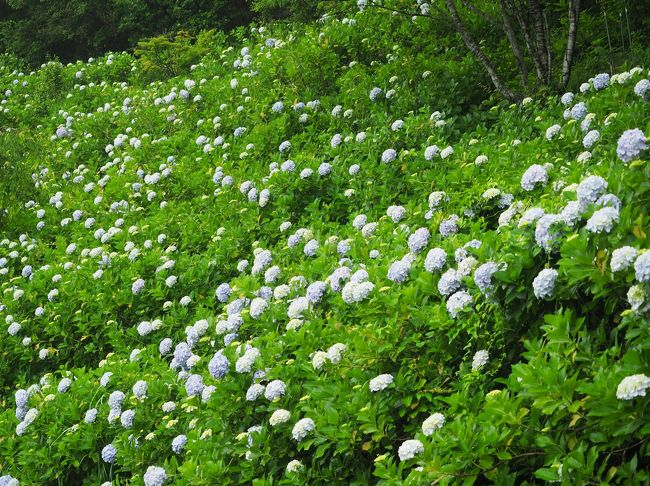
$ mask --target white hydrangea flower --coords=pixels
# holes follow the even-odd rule
[[[401,461],[406,461],[412,459],[416,456],[424,452],[424,448],[423,443],[416,439],[414,439],[403,441],[398,450],[398,454]]]
[[[616,396],[619,400],[631,400],[637,397],[641,397],[646,396],[646,391],[650,386],[650,378],[644,374],[635,374],[624,378],[617,387]]]
[[[472,362],[472,370],[477,370],[483,367],[488,362],[489,358],[489,354],[487,350],[480,350],[475,353]]]
[[[371,392],[376,392],[385,390],[388,386],[392,384],[394,380],[393,376],[390,374],[382,374],[370,380],[369,384],[369,388]]]
[[[443,414],[439,413],[434,413],[425,420],[422,425],[422,430],[425,436],[431,436],[435,431],[441,429],[445,422],[445,418]]]

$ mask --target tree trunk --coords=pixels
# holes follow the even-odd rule
[[[538,80],[543,83],[544,81],[544,75],[543,68],[539,53],[530,33],[522,12],[518,6],[513,6],[513,11],[518,22],[527,48],[533,60]]]
[[[539,0],[529,0],[530,11],[532,16],[536,42],[536,46],[542,68],[543,76],[542,80],[545,84],[549,76],[550,72],[550,66],[547,62],[547,58],[546,54],[548,49],[547,41],[545,33],[542,9]]]
[[[512,102],[518,101],[519,97],[512,92],[503,82],[496,71],[495,67],[471,36],[461,21],[457,10],[453,0],[445,0],[445,4],[450,14],[453,25],[456,30],[460,35],[466,46],[482,65],[489,75],[495,87],[503,97]]]
[[[499,0],[499,2],[502,14],[503,28],[509,40],[519,71],[522,80],[522,84],[525,89],[528,87],[528,74],[523,53],[521,49],[515,32],[512,23],[506,2],[506,0]]]
[[[547,19],[546,11],[544,11],[543,14],[545,32],[546,44],[546,61],[548,66],[546,84],[550,86],[551,85],[552,63],[551,41],[550,32]]]
[[[572,66],[573,56],[575,48],[579,18],[580,0],[569,0],[569,20],[567,44],[563,61],[562,78],[562,88],[564,89],[568,84]]]

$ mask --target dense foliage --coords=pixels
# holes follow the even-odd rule
[[[650,133],[650,81],[647,67],[632,67],[613,76],[595,70],[575,85],[574,93],[523,99],[521,104],[494,103],[488,110],[466,112],[474,67],[468,54],[435,46],[417,51],[412,45],[429,24],[368,8],[340,18],[327,17],[315,28],[250,28],[232,47],[213,35],[207,55],[184,75],[147,83],[159,42],[137,59],[126,53],[65,65],[52,61],[32,73],[21,73],[13,56],[0,57],[0,164],[4,212],[0,217],[0,349],[0,484],[323,484],[536,484],[544,480],[567,484],[647,484],[650,369],[650,223],[650,165],[645,134]]]

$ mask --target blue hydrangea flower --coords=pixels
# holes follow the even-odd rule
[[[606,180],[599,176],[588,176],[581,181],[578,185],[576,192],[578,200],[579,201],[585,204],[594,203],[605,191],[608,184]]]
[[[532,191],[538,184],[545,185],[548,181],[548,175],[545,168],[538,164],[533,164],[526,170],[522,176],[521,181],[521,186],[524,190],[528,191]]]
[[[167,478],[165,471],[162,467],[154,466],[149,466],[143,477],[144,483],[145,486],[162,486]]]
[[[222,351],[218,351],[213,357],[210,361],[208,365],[208,369],[210,373],[214,378],[219,379],[223,378],[227,374],[229,370],[230,363],[227,357],[223,355]]]
[[[443,273],[439,281],[437,287],[440,294],[445,296],[451,294],[460,288],[460,279],[456,270],[454,269],[449,269],[444,273]]]
[[[642,79],[635,85],[634,89],[634,93],[638,96],[644,100],[648,99],[650,92],[650,80],[646,79]]]
[[[427,253],[424,264],[425,270],[431,273],[441,270],[445,266],[447,256],[445,251],[441,248],[434,248]]]
[[[135,411],[133,410],[125,410],[120,416],[120,421],[123,427],[127,428],[131,428],[133,425],[133,421],[135,417]]]
[[[388,279],[398,284],[403,282],[407,278],[410,271],[411,265],[411,259],[405,257],[399,260],[392,263],[389,269],[387,276]]]
[[[599,91],[603,89],[608,86],[610,79],[610,78],[609,74],[605,73],[601,73],[597,75],[596,75],[593,80],[593,85],[596,91]]]
[[[558,273],[556,270],[547,268],[540,271],[533,281],[533,285],[534,295],[539,299],[544,299],[549,297],[553,294]]]
[[[135,281],[132,285],[132,293],[137,295],[138,294],[139,294],[144,287],[145,286],[145,282],[144,280],[140,278]]]
[[[101,456],[103,461],[110,464],[114,463],[117,455],[117,450],[112,444],[108,444],[103,448],[101,452]]]
[[[284,396],[286,390],[286,386],[284,382],[280,380],[274,380],[269,382],[266,387],[264,391],[265,398],[270,401],[274,401]]]
[[[72,381],[68,378],[63,378],[59,383],[57,389],[59,393],[64,393],[68,391],[72,383]]]
[[[451,295],[447,301],[446,306],[448,311],[452,318],[456,318],[459,313],[468,306],[472,304],[473,300],[471,296],[467,291],[461,290]]]
[[[386,164],[391,162],[395,160],[397,156],[397,152],[394,149],[390,148],[385,150],[382,154],[381,158],[382,162]]]
[[[640,282],[646,283],[650,282],[650,251],[647,251],[638,256],[634,264],[635,274],[636,279]]]
[[[181,435],[176,436],[172,441],[171,447],[173,452],[176,454],[180,454],[182,451],[188,440],[186,435],[181,434]]]
[[[200,396],[203,390],[204,386],[203,379],[201,375],[195,374],[191,374],[187,379],[185,385],[185,389],[188,396]]]
[[[581,120],[586,116],[587,112],[587,108],[584,102],[581,102],[574,105],[571,110],[571,115],[573,119],[577,120]]]
[[[408,247],[412,253],[417,254],[425,248],[428,243],[430,237],[430,233],[428,229],[423,227],[424,228],[419,228],[413,233],[409,236],[408,241]]]
[[[263,394],[265,390],[265,386],[258,383],[253,383],[248,389],[246,393],[246,401],[255,401]]]
[[[87,411],[84,418],[84,422],[88,424],[90,424],[94,423],[96,419],[98,414],[98,410],[95,408],[94,408],[87,410]]]
[[[583,144],[585,148],[590,149],[591,149],[594,144],[600,139],[600,134],[598,130],[590,130],[585,136],[583,140]]]
[[[223,303],[227,302],[229,298],[231,293],[231,289],[229,284],[227,283],[221,283],[217,288],[215,294],[219,302]]]
[[[620,160],[627,163],[639,157],[642,151],[647,150],[646,138],[643,131],[637,128],[633,129],[627,130],[622,134],[618,141],[617,154]]]
[[[493,262],[487,262],[478,267],[475,271],[474,276],[474,281],[476,285],[479,289],[484,295],[490,294],[493,288],[492,278],[493,274],[497,272],[499,268],[497,264]]]

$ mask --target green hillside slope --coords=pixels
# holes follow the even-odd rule
[[[16,71],[6,57],[0,70],[0,156],[3,214],[0,220],[0,404],[0,484],[140,484],[153,485],[390,484],[647,484],[650,424],[649,235],[650,168],[645,135],[650,132],[650,81],[647,67],[586,79],[578,92],[463,114],[454,103],[453,86],[436,67],[436,60],[401,57],[399,47],[357,40],[368,52],[339,50],[338,40],[355,36],[354,19],[328,20],[309,36],[253,28],[242,44],[211,53],[187,75],[143,86],[130,82],[139,65],[126,53],[65,66],[51,63],[30,74]]]

